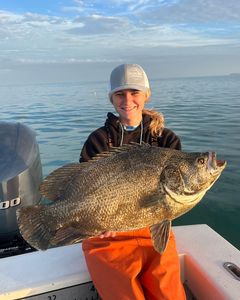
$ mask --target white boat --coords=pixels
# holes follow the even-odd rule
[[[14,256],[0,259],[0,300],[26,299],[37,300],[87,300],[100,299],[93,285],[86,266],[80,243],[74,245],[61,247]],[[173,227],[175,234],[181,267],[181,278],[183,282],[195,297],[190,299],[205,300],[240,300],[240,251],[237,249],[207,225],[188,225]]]
[[[0,300],[30,299],[35,300],[89,300],[100,299],[94,287],[88,272],[80,244],[70,246],[60,247],[44,251],[29,252],[24,254],[0,258]],[[188,299],[207,300],[240,300],[240,252],[223,238],[206,225],[193,225],[191,226],[178,226],[174,228],[181,267],[181,278],[187,292],[191,291],[195,298],[190,295]],[[30,205],[40,202],[40,196],[37,188],[42,179],[42,172],[38,146],[36,141],[35,134],[31,129],[20,123],[8,123],[0,122],[0,129],[0,240],[0,247],[15,240],[13,246],[20,250],[24,247],[24,251],[29,250],[20,238],[16,218],[16,209],[21,206]]]

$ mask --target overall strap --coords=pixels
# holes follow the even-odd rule
[[[158,137],[156,136],[152,136],[151,134],[151,146],[155,146],[158,147],[159,146]]]
[[[109,124],[104,125],[106,126],[107,136],[108,144],[109,148],[112,148],[113,146],[113,140],[111,136],[110,129],[108,125]]]

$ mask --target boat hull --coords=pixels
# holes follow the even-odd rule
[[[5,300],[15,299],[50,300],[100,299],[91,281],[80,244],[67,246],[10,257],[0,259],[0,282],[4,282],[0,287],[0,299]],[[224,262],[233,262],[236,266],[240,266],[240,251],[228,242],[216,232],[206,225],[190,225],[186,226],[179,226],[173,227],[176,239],[181,267],[181,277],[182,281],[191,291],[197,299],[220,300],[239,299],[240,291],[240,285],[239,280],[233,277],[223,266]]]

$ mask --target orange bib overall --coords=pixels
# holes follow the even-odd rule
[[[171,232],[169,241],[166,249],[162,255],[154,250],[151,239],[149,229],[148,228],[140,230],[117,233],[116,237],[105,238],[101,239],[97,237],[84,240],[82,244],[88,268],[95,286],[103,300],[186,300],[184,289],[180,279],[180,269],[179,260],[176,249],[175,239],[173,233]]]

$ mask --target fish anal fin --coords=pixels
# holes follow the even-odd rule
[[[162,254],[166,248],[168,243],[171,227],[171,221],[167,220],[159,224],[152,225],[150,228],[151,235],[154,247],[160,254]]]
[[[80,230],[75,228],[71,226],[67,227],[63,227],[57,230],[54,237],[51,239],[50,244],[54,247],[58,246],[62,246],[69,245],[81,242],[84,239],[90,237],[87,235],[85,235],[80,232]]]
[[[87,163],[70,163],[59,168],[50,173],[41,184],[39,188],[41,194],[44,196],[48,199],[53,201],[60,200],[63,198],[64,191],[65,191],[67,186],[72,180],[81,170],[85,168]]]

